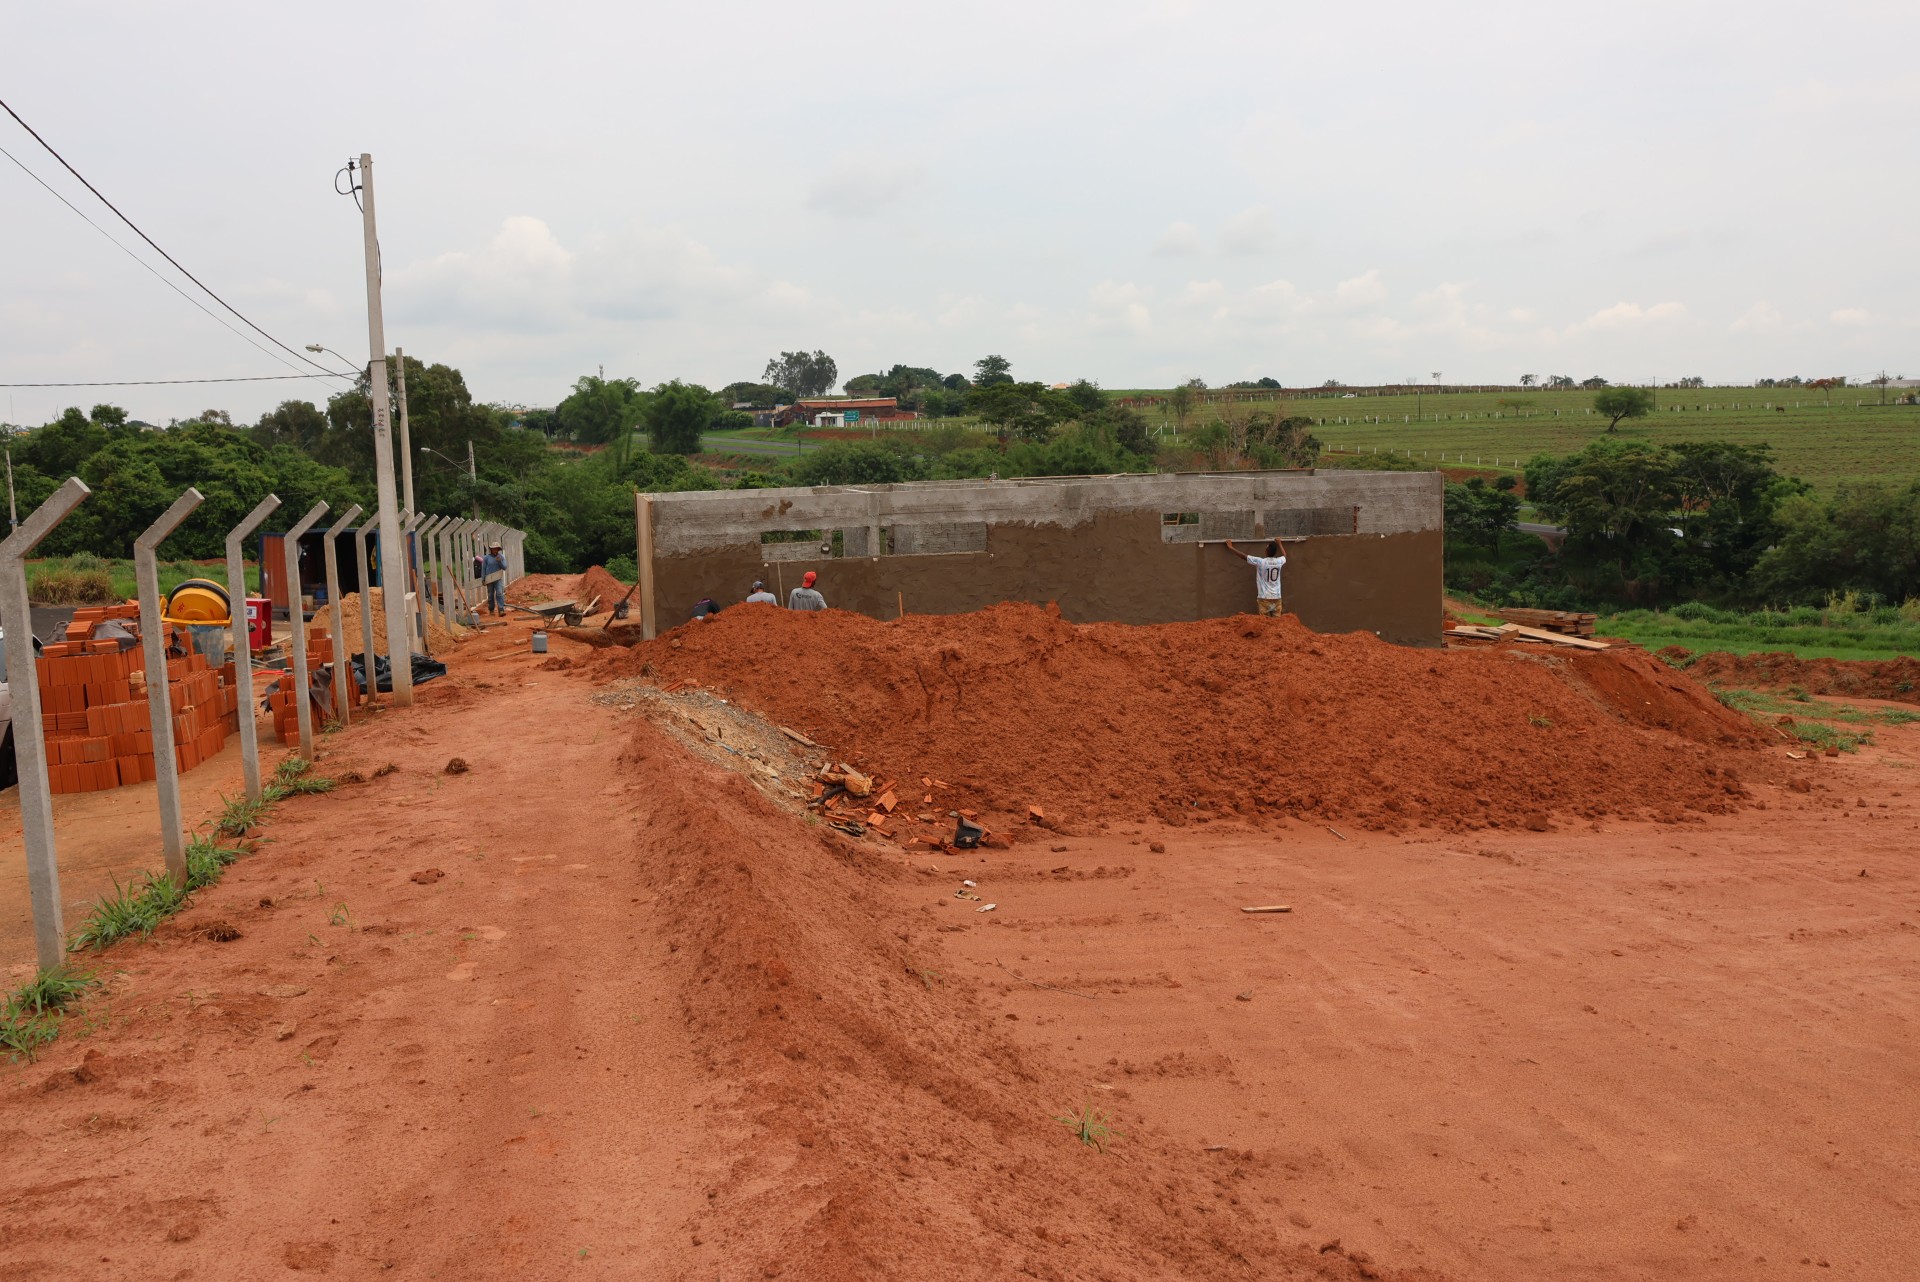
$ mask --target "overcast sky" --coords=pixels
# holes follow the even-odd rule
[[[755,377],[779,348],[826,348],[846,376],[900,362],[952,371],[1001,352],[1019,377],[1144,387],[1203,379],[1512,381],[1522,374],[1745,381],[1765,375],[1920,374],[1919,4],[1618,1],[1604,5],[1162,2],[547,4],[0,3],[0,96],[187,268],[289,346],[319,341],[364,362],[367,338],[359,215],[332,183],[348,154],[374,154],[389,345],[460,367],[478,398],[550,406],[581,372],[719,384]],[[0,382],[217,377],[289,372],[184,301],[0,156]],[[108,398],[155,422],[218,405],[247,420],[289,395],[324,401],[322,382],[12,391],[8,418],[26,424]],[[156,258],[3,115],[0,145],[146,259]]]

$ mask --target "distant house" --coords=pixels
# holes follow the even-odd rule
[[[899,408],[896,398],[831,398],[803,399],[774,412],[772,426],[784,427],[797,423],[831,427],[854,426],[876,421],[884,422],[917,419],[917,412]]]

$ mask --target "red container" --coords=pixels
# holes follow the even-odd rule
[[[271,642],[271,602],[267,597],[250,597],[245,602],[250,651],[257,651],[266,648]]]

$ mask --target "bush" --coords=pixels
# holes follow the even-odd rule
[[[630,555],[622,555],[607,562],[604,568],[614,577],[626,583],[636,583],[639,577],[636,557]]]
[[[35,576],[30,585],[29,596],[35,602],[45,605],[91,605],[112,603],[115,599],[111,575],[104,569],[79,570],[64,568],[44,572]]]

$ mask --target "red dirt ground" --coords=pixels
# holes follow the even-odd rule
[[[1889,660],[1802,659],[1789,653],[1773,652],[1738,655],[1721,652],[1700,653],[1685,669],[1692,678],[1721,685],[1778,689],[1795,686],[1814,694],[1886,699],[1920,705],[1920,661],[1908,656]],[[1680,646],[1660,651],[1662,658],[1689,659],[1693,653]]]
[[[1558,692],[1550,710],[1672,765],[1680,798],[1707,777],[1688,761],[1732,753],[1753,782],[1741,808],[1684,827],[1594,819],[1562,831],[1332,835],[1294,819],[1135,826],[954,860],[845,839],[768,800],[736,773],[697,759],[641,716],[588,702],[605,667],[543,668],[519,622],[466,642],[418,702],[329,737],[323,772],[400,770],[281,807],[264,846],[154,937],[102,957],[109,984],[38,1063],[0,1068],[0,1279],[340,1277],[1011,1278],[1759,1279],[1912,1277],[1911,993],[1919,976],[1914,782],[1920,727],[1889,727],[1858,757],[1788,763],[1781,749],[1705,745],[1606,719],[1585,691]],[[1050,1119],[1086,1102],[1111,1111],[1123,1136],[1100,1155]],[[1531,663],[1507,657],[1513,687],[1545,699]],[[952,896],[965,876],[998,907],[983,916]],[[1529,766],[1547,792],[1564,756],[1559,748]],[[1246,917],[1241,904],[1291,902],[1292,915]],[[219,919],[242,937],[215,944],[199,933]]]
[[[1517,647],[1447,652],[1398,648],[1366,635],[1313,634],[1294,619],[1245,616],[1155,627],[1067,623],[1051,610],[1006,604],[974,614],[880,621],[840,611],[804,615],[772,608],[739,608],[604,660],[611,670],[703,683],[885,773],[912,779],[928,774],[959,785],[987,808],[1018,815],[1037,802],[1069,820],[1154,817],[1177,824],[1199,817],[1308,815],[1388,829],[1426,823],[1452,828],[1545,827],[1553,816],[1718,814],[1738,802],[1761,735],[1751,722],[1642,652],[1557,655]]]

